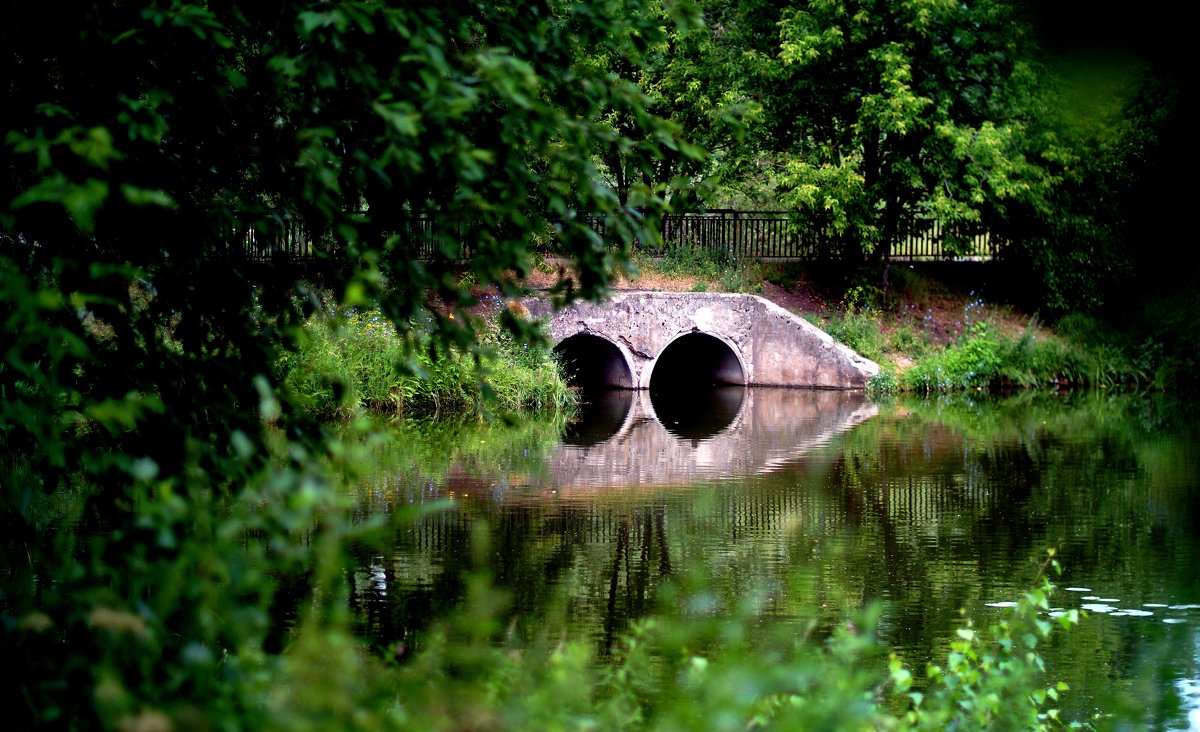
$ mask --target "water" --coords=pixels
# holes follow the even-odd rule
[[[535,635],[552,622],[593,641],[603,655],[632,620],[663,607],[665,586],[701,572],[714,613],[755,597],[764,622],[834,622],[871,601],[883,601],[882,639],[916,669],[944,654],[963,611],[983,623],[998,617],[1036,578],[1038,565],[1053,545],[1065,568],[1051,614],[1079,607],[1091,615],[1081,626],[1055,638],[1045,653],[1051,677],[1072,685],[1064,707],[1082,717],[1097,709],[1137,715],[1141,724],[1164,729],[1200,728],[1200,459],[1196,419],[1183,404],[1135,395],[914,400],[878,404],[853,393],[736,388],[696,396],[618,392],[590,407],[576,425],[531,424],[511,429],[424,429],[403,434],[380,464],[389,465],[360,488],[358,511],[364,516],[401,514],[390,551],[359,556],[353,599],[365,630],[380,646],[418,645],[420,628],[463,601],[469,569],[486,571],[509,598],[515,632]]]

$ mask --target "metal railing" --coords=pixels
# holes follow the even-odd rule
[[[319,240],[300,219],[288,214],[275,213],[251,220],[247,218],[235,222],[226,236],[227,245],[225,251],[219,253],[221,258],[255,262],[307,262],[317,258],[316,242]]]
[[[722,251],[737,257],[759,259],[834,260],[849,255],[838,241],[804,226],[792,211],[749,211],[726,209],[694,213],[672,214],[665,217],[662,229],[663,243],[668,246],[692,246]],[[891,244],[890,259],[906,261],[968,259],[989,259],[996,255],[996,242],[987,232],[945,227],[937,222],[911,219],[903,225],[901,235]]]
[[[721,209],[668,215],[662,220],[661,233],[664,246],[693,246],[737,257],[764,260],[835,260],[858,253],[842,251],[839,243],[802,225],[794,212]],[[322,236],[316,236],[301,220],[286,214],[274,214],[232,227],[224,256],[258,262],[284,261],[303,262],[320,258]],[[1001,242],[984,231],[948,228],[933,221],[909,220],[891,247],[889,258],[900,261],[983,260],[996,257]],[[432,259],[444,252],[447,241],[457,244],[459,258],[471,257],[469,227],[423,215],[410,220],[406,231],[398,232],[406,242],[405,250],[422,259]],[[608,225],[603,215],[588,215],[585,220],[592,229],[603,236]]]

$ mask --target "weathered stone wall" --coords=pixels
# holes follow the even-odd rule
[[[815,326],[762,298],[753,295],[710,293],[624,292],[598,303],[578,302],[555,314],[545,300],[530,300],[525,303],[532,315],[548,318],[549,335],[555,344],[580,333],[602,337],[616,345],[631,372],[634,388],[648,389],[658,357],[678,337],[691,333],[702,333],[724,342],[740,362],[742,384],[843,389],[863,389],[869,379],[880,371],[878,365],[842,345]]]

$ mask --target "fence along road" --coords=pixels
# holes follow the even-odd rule
[[[841,259],[849,254],[840,252],[830,240],[803,227],[793,212],[717,209],[709,211],[666,215],[662,223],[662,239],[665,246],[692,246],[739,258],[808,261]],[[302,262],[320,259],[318,239],[300,220],[285,214],[277,214],[235,227],[229,234],[226,255],[250,261],[279,261]],[[902,227],[902,236],[892,244],[889,258],[894,261],[989,260],[996,256],[1001,243],[986,232],[947,228],[938,222],[912,220]],[[416,217],[405,235],[420,258],[433,259],[445,241],[457,241],[461,246],[459,257],[466,259],[472,254],[466,226],[429,217]],[[605,216],[588,215],[585,219],[588,226],[602,236],[606,231]]]

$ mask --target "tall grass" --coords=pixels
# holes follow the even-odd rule
[[[975,388],[1025,388],[1079,386],[1106,386],[1141,383],[1143,375],[1122,352],[1106,347],[1089,346],[1064,339],[1038,336],[1032,322],[1020,336],[1002,336],[985,323],[978,323],[956,342],[920,362],[902,375],[900,382],[903,389],[922,392],[946,391]]]
[[[887,338],[882,331],[882,322],[877,309],[870,304],[868,295],[862,288],[856,287],[848,291],[843,299],[841,311],[817,320],[815,324],[822,328],[836,340],[868,358],[875,361],[882,361],[888,344]]]
[[[860,354],[875,361],[882,361],[888,340],[882,331],[880,319],[870,309],[858,312],[851,310],[822,320],[820,324],[835,340],[851,348]]]
[[[411,323],[403,334],[379,312],[346,309],[331,313],[317,313],[303,327],[296,350],[282,356],[276,368],[286,388],[291,389],[312,412],[324,417],[347,418],[364,411],[401,414],[408,416],[465,414],[497,411],[502,413],[531,412],[555,413],[572,407],[575,398],[562,376],[556,360],[547,348],[519,343],[492,319],[485,322],[478,356],[451,349],[431,350],[421,323]]]

